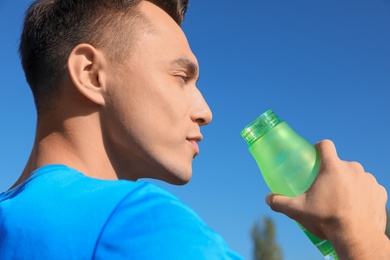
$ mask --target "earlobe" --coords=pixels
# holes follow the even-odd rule
[[[79,44],[74,48],[69,56],[68,61],[68,69],[69,75],[74,86],[81,94],[94,103],[100,105],[104,105],[105,101],[104,96],[105,87],[102,74],[103,65],[105,61],[104,56],[96,49],[92,46],[88,44]]]

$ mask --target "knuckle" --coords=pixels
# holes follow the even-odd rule
[[[383,198],[386,203],[388,199],[388,195],[387,191],[384,186],[380,185],[379,184],[381,192]]]
[[[373,183],[378,185],[381,186],[377,181],[376,177],[372,174],[368,172],[365,173],[369,176],[368,177]]]
[[[372,184],[373,186],[374,187],[379,185],[374,175],[370,173],[366,172],[365,173],[365,174],[364,178],[366,179],[364,179],[367,184]]]
[[[354,161],[348,163],[350,167],[356,171],[363,172],[364,172],[364,168],[361,163]]]

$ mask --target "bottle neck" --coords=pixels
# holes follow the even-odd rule
[[[250,147],[257,139],[258,139],[273,128],[275,126],[281,122],[282,122],[276,114],[271,110],[268,110],[262,114],[254,120],[241,131],[241,135]]]

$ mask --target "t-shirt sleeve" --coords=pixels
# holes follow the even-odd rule
[[[171,260],[180,259],[194,259],[198,260],[207,259],[243,259],[230,249],[229,249],[222,237],[206,225],[196,213],[174,196],[166,191],[158,188],[152,185],[146,185],[131,192],[121,201],[113,212],[102,230],[100,237],[96,245],[94,259],[135,259],[139,260],[146,259],[167,259]]]

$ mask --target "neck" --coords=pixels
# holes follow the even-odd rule
[[[74,117],[64,120],[58,120],[54,117],[47,117],[38,123],[34,145],[28,161],[22,174],[12,188],[16,186],[22,182],[36,169],[43,166],[53,164],[62,164],[78,170],[88,176],[101,179],[118,179],[116,173],[104,147],[102,135],[100,129],[95,127],[98,120],[98,113],[85,116]]]

